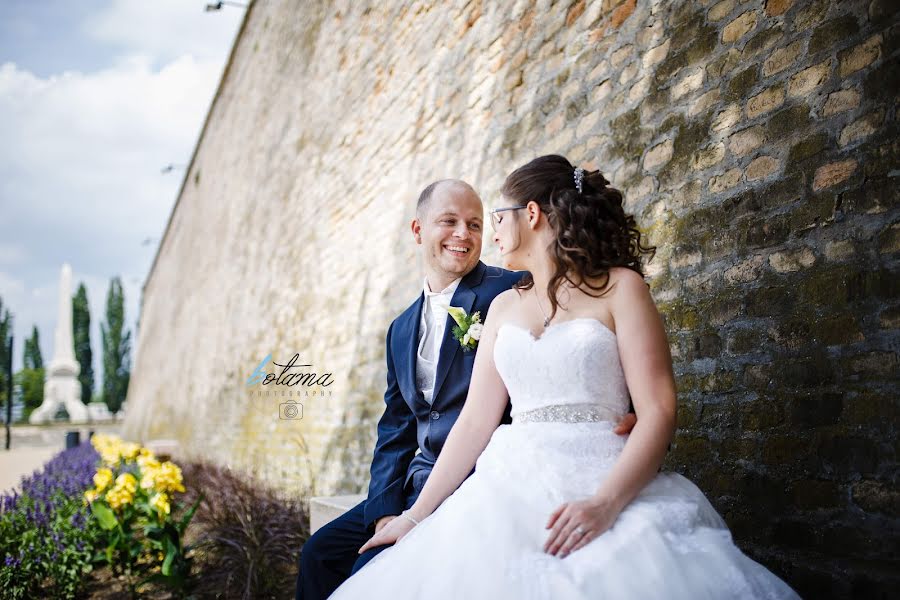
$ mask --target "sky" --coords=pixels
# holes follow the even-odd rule
[[[243,8],[225,5],[222,10],[206,12],[206,0],[0,0],[0,297],[14,319],[14,371],[21,369],[24,341],[37,325],[44,364],[53,359],[60,273],[64,262],[72,266],[72,296],[81,282],[86,286],[91,312],[91,340],[97,390],[102,381],[100,328],[111,278],[119,276],[123,283],[127,328],[132,331],[133,364],[140,295],[196,143],[245,12]],[[167,174],[160,171],[169,163],[177,167]]]

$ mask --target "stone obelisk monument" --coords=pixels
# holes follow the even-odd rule
[[[52,421],[60,405],[64,406],[71,422],[87,422],[89,417],[87,407],[81,402],[81,387],[78,377],[80,367],[74,356],[72,322],[71,269],[68,264],[64,264],[61,271],[59,291],[58,318],[55,333],[53,358],[47,368],[44,389],[44,398],[41,406],[31,413],[29,420],[32,424]]]

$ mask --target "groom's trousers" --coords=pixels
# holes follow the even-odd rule
[[[367,530],[363,515],[364,501],[316,531],[304,544],[300,553],[296,592],[296,600],[325,600],[349,577],[382,551],[391,546],[387,545],[371,548],[361,555],[357,551],[371,536]],[[414,474],[406,489],[406,508],[412,507],[431,470],[423,469]]]

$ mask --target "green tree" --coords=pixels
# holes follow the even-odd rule
[[[23,358],[23,369],[15,374],[16,384],[21,386],[25,417],[26,417],[43,402],[45,371],[41,354],[37,327],[33,326],[32,336],[25,340]]]
[[[11,369],[7,370],[7,365],[11,363],[8,356],[13,325],[12,318],[7,308],[4,312],[2,297],[0,299],[0,406],[5,406],[8,387],[8,383],[12,375]],[[5,412],[0,417],[0,421],[5,419]]]
[[[80,366],[80,373],[78,377],[81,385],[81,398],[83,403],[88,404],[92,399],[94,383],[94,375],[92,363],[92,354],[90,338],[90,311],[85,284],[81,283],[73,300],[73,309],[72,313],[73,323],[73,337],[75,357]]]
[[[106,323],[101,325],[103,352],[103,398],[109,409],[114,413],[118,411],[125,399],[130,377],[130,331],[125,331],[124,322],[124,295],[119,277],[115,277],[111,280],[106,302]]]

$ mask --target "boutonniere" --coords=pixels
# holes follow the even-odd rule
[[[469,316],[462,308],[450,306],[446,309],[457,325],[453,327],[452,331],[453,335],[459,342],[464,351],[468,352],[476,347],[480,338],[483,328],[480,317],[480,313],[478,310]]]

